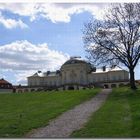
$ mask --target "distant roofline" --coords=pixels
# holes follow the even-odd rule
[[[105,73],[119,71],[124,71],[129,72],[127,70],[120,68],[122,67],[116,66],[115,68],[107,67],[106,68],[105,72],[104,70],[103,72],[103,67],[97,68],[96,67],[96,71],[91,71],[91,74],[94,73],[92,74],[97,73],[101,73],[99,74]],[[52,77],[59,76],[59,74],[57,74],[57,71],[60,71],[62,69],[54,71],[49,71],[50,73],[47,75],[46,75],[48,71],[45,72],[41,72],[42,76],[40,76],[38,72],[37,72],[31,76],[26,77],[28,78],[33,77]],[[52,75],[50,74],[54,74],[53,73],[57,75]],[[117,69],[118,68],[120,69]]]

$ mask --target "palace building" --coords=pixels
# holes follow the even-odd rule
[[[52,72],[51,71],[43,72],[39,71],[27,78],[28,80],[28,87],[39,89],[44,89],[48,90],[55,89],[59,90],[60,89],[64,90],[77,89],[85,88],[90,87],[102,87],[106,88],[117,87],[128,84],[129,82],[129,75],[128,71],[122,69],[118,67],[114,66],[110,68],[105,66],[99,69],[96,68],[91,65],[92,64],[88,62],[84,60],[83,60],[79,57],[71,57],[70,59],[63,64],[59,70]]]

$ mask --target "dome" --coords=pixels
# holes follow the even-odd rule
[[[92,65],[88,62],[87,61],[82,59],[79,57],[72,57],[64,63],[61,67],[61,70],[66,70],[67,72],[67,69],[72,69],[76,67],[74,65],[79,64],[83,64],[81,65],[79,65],[80,70],[81,69],[86,67],[86,68],[89,73],[92,69]],[[73,65],[71,65],[72,63]],[[76,68],[77,70],[77,67]]]
[[[62,65],[65,66],[63,65],[73,64],[82,63],[87,64],[87,62],[86,61],[81,59],[78,57],[71,57],[71,58]]]

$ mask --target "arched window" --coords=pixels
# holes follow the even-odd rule
[[[70,74],[70,75],[69,79],[70,77],[70,82],[73,83],[77,82],[76,81],[77,76],[75,72],[72,70]]]

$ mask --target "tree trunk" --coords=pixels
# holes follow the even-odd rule
[[[130,83],[131,89],[136,90],[137,88],[135,84],[135,80],[134,69],[129,68],[131,69],[129,69],[130,73]]]

